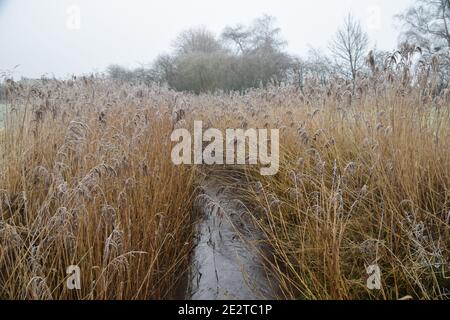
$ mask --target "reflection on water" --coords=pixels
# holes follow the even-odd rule
[[[187,298],[195,300],[222,300],[226,299],[239,300],[269,299],[275,297],[271,288],[270,282],[263,267],[259,249],[255,246],[258,236],[249,219],[249,214],[243,205],[232,196],[232,192],[221,187],[219,181],[211,180],[203,185],[204,193],[198,200],[198,208],[201,218],[197,226],[198,243],[194,251],[190,279],[190,293]]]

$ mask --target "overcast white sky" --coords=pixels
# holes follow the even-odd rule
[[[134,67],[151,62],[158,54],[170,51],[172,41],[180,31],[190,27],[203,25],[218,34],[225,26],[240,23],[246,24],[265,13],[276,17],[285,39],[289,42],[288,51],[293,54],[304,55],[310,46],[325,48],[346,14],[350,11],[359,19],[375,44],[381,49],[391,50],[395,47],[399,34],[393,16],[401,12],[415,1],[411,0],[125,0],[0,0],[0,70],[9,70],[18,65],[14,76],[38,77],[44,74],[51,76],[64,77],[68,75],[102,71],[111,63]]]

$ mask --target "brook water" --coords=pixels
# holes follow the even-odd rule
[[[236,195],[236,191],[216,179],[207,178],[202,185],[203,193],[197,201],[196,209],[199,216],[199,221],[197,227],[197,244],[193,253],[189,279],[187,299],[196,300],[222,300],[226,299],[238,300],[274,299],[275,295],[272,288],[273,282],[268,276],[263,264],[262,249],[259,244],[261,236],[253,225],[251,215]]]

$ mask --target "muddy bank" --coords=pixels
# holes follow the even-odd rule
[[[189,278],[187,299],[198,300],[222,300],[226,299],[241,300],[272,299],[276,298],[273,286],[274,281],[268,276],[263,264],[262,249],[258,243],[261,238],[253,224],[250,214],[243,204],[238,200],[237,191],[230,188],[228,184],[221,183],[219,179],[207,178],[202,184],[203,194],[197,199],[196,208],[199,219],[197,226],[197,242],[192,257],[192,263]]]

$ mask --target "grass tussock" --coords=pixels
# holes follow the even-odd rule
[[[43,82],[25,88],[13,86],[14,98],[10,101],[4,134],[0,138],[0,297],[4,299],[150,299],[174,298],[187,266],[192,236],[191,205],[193,198],[193,172],[191,168],[173,166],[170,159],[170,135],[172,127],[168,103],[149,88],[120,87],[108,82],[85,79],[66,82]],[[79,265],[81,272],[81,290],[68,291],[66,284],[66,269],[71,265]]]

